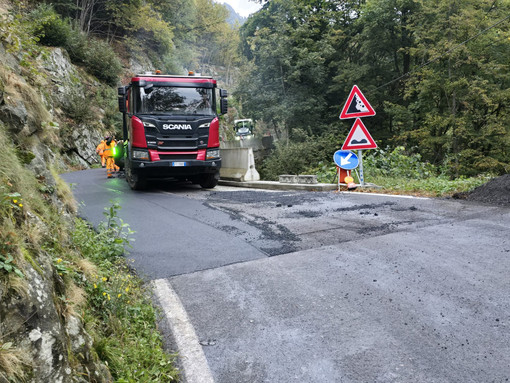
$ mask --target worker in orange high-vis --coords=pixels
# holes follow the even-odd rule
[[[105,139],[100,142],[100,143],[96,148],[96,152],[101,158],[101,164],[103,168],[106,166],[106,158],[104,155],[104,150],[106,147],[106,137]]]
[[[112,178],[115,171],[116,172],[117,172],[121,169],[115,164],[114,155],[114,149],[116,145],[116,143],[113,139],[113,137],[107,137],[107,138],[105,142],[105,148],[103,152],[105,153],[106,159],[106,164],[107,178]]]

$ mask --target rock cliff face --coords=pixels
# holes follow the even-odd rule
[[[77,106],[70,103],[86,102],[84,88],[101,86],[71,64],[65,52],[58,48],[48,49],[48,54],[37,59],[36,74],[28,74],[26,68],[20,65],[20,57],[10,53],[0,44],[0,127],[5,133],[0,136],[2,148],[15,147],[26,168],[31,170],[40,187],[44,188],[47,202],[60,212],[61,219],[72,221],[72,214],[58,196],[54,169],[61,171],[75,167],[87,167],[98,161],[94,150],[102,135],[104,111],[91,107],[92,117],[78,123],[69,118],[67,111]],[[8,355],[12,365],[22,365],[27,372],[22,380],[35,383],[62,382],[108,382],[112,380],[107,367],[100,363],[92,350],[92,340],[85,330],[79,314],[63,309],[63,304],[59,300],[64,287],[62,279],[56,270],[50,254],[40,248],[36,255],[25,254],[24,278],[17,278],[8,274],[6,283],[0,283],[0,359]],[[6,370],[9,363],[3,360],[4,372],[0,367],[0,383],[21,380],[21,372]],[[44,233],[51,229],[45,226],[44,218],[27,212],[23,220],[29,220],[31,226]]]
[[[102,139],[104,111],[92,109],[84,113],[90,113],[87,117],[88,122],[70,121],[66,111],[86,105],[92,106],[86,95],[85,87],[101,87],[101,84],[80,72],[71,64],[65,51],[59,48],[48,49],[47,56],[38,58],[40,72],[37,77],[38,84],[29,84],[23,75],[23,68],[16,62],[16,57],[6,52],[0,43],[0,121],[4,122],[12,133],[14,138],[20,140],[29,138],[35,157],[35,167],[42,159],[45,163],[49,159],[57,160],[60,168],[64,168],[70,164],[79,167],[86,167],[99,162],[94,148]],[[68,130],[67,134],[62,134],[62,130]]]

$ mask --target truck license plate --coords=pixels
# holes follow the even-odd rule
[[[172,162],[172,166],[175,167],[181,167],[186,166],[186,162]]]

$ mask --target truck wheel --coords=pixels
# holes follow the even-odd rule
[[[126,180],[128,184],[132,190],[142,190],[146,189],[147,185],[147,181],[145,177],[136,172],[132,171],[131,167],[126,167]]]
[[[201,179],[200,179],[199,183],[202,188],[214,188],[218,183],[220,177],[219,172],[215,172],[217,173],[206,174],[202,175]]]

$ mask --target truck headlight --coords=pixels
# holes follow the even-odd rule
[[[205,123],[203,124],[202,124],[198,127],[201,128],[208,128],[210,127],[210,123]]]
[[[132,155],[133,159],[142,160],[149,160],[149,155],[148,151],[140,150],[136,150],[136,149],[132,151]]]
[[[154,123],[146,122],[144,120],[143,124],[145,128],[146,127],[156,128],[156,125],[152,124]]]
[[[207,160],[219,158],[220,156],[220,150],[218,149],[209,149],[208,151],[207,149],[206,158]]]

